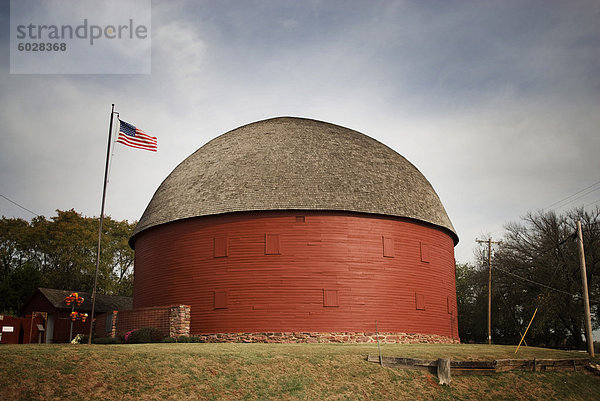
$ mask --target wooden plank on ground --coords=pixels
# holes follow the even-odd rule
[[[522,359],[503,359],[491,361],[451,361],[450,366],[453,374],[458,375],[488,375],[505,372],[513,370],[534,371],[576,370],[582,370],[591,363],[588,358],[575,358],[573,359],[536,359],[532,360]],[[428,370],[433,373],[437,372],[438,360],[419,359],[415,358],[389,357],[382,357],[383,366],[405,369],[421,369]],[[379,356],[375,355],[368,355],[367,361],[379,363]]]
[[[495,361],[451,361],[451,368],[461,368],[482,369],[495,369],[496,366]]]
[[[437,374],[440,385],[447,385],[449,386],[452,380],[451,377],[451,363],[450,359],[439,359],[437,362]]]
[[[402,369],[412,369],[427,370],[433,373],[437,370],[437,360],[430,360],[410,358],[392,357],[387,357],[383,356],[381,361],[384,366]],[[367,359],[369,362],[380,363],[379,355],[368,355]]]

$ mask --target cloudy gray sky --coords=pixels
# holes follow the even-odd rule
[[[502,237],[502,226],[533,210],[545,208],[591,185],[590,193],[557,210],[578,206],[594,207],[600,204],[600,2],[591,0],[437,1],[152,1],[152,73],[148,75],[11,75],[9,67],[9,0],[0,0],[0,17],[4,28],[0,33],[0,194],[39,214],[51,217],[56,209],[74,209],[88,216],[99,215],[110,105],[114,102],[121,117],[160,139],[157,154],[117,145],[114,151],[106,209],[115,219],[138,220],[157,187],[176,165],[208,140],[246,123],[277,116],[297,116],[323,120],[358,130],[390,146],[417,166],[435,187],[461,239],[455,251],[458,262],[472,260],[476,237]],[[30,219],[31,214],[0,197],[0,215]]]

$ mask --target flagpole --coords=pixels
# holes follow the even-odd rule
[[[98,277],[100,260],[102,231],[103,226],[105,202],[110,158],[111,141],[114,115],[114,104],[112,104],[108,136],[108,141],[104,177],[100,219],[99,226],[98,241],[97,252],[96,265],[93,290],[92,295],[92,306],[90,320],[90,327],[88,340],[88,344],[91,344],[93,332],[93,327],[96,296],[96,292]]]

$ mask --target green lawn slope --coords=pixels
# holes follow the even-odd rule
[[[397,400],[401,399],[444,400],[600,400],[600,378],[586,372],[512,372],[491,376],[454,376],[450,387],[438,385],[437,378],[429,372],[386,368],[365,361],[367,354],[377,354],[377,345],[335,344],[143,344],[139,345],[20,345],[0,347],[0,400],[238,400]],[[527,347],[514,354],[515,347],[478,345],[408,345],[386,344],[382,346],[382,355],[432,359],[443,357],[458,360],[490,360],[508,358],[565,358],[586,357],[586,354]]]

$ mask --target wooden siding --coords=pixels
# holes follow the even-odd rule
[[[69,336],[71,325],[71,317],[70,319],[71,308],[66,306],[62,309],[57,309],[37,290],[21,310],[21,314],[25,314],[30,315],[34,312],[44,312],[54,316],[54,327],[52,335],[52,342],[57,343],[65,343],[69,342]],[[78,320],[73,323],[73,338],[78,334],[89,334],[90,326],[90,318],[84,322]],[[75,311],[82,311],[82,308],[75,307]],[[34,342],[38,340],[34,339]]]
[[[278,234],[266,234],[265,239],[265,254],[268,255],[279,255],[280,253],[279,236]]]
[[[215,238],[214,239],[214,257],[226,257],[228,254],[228,246],[227,237],[217,237]]]
[[[394,239],[390,237],[382,236],[383,240],[383,256],[386,257],[394,257],[395,252],[394,251]]]
[[[328,307],[337,307],[339,306],[338,295],[338,291],[336,290],[330,290],[324,289],[323,292],[323,306]]]
[[[237,213],[196,218],[157,226],[140,233],[135,242],[134,308],[176,304],[191,304],[191,334],[255,332],[374,332],[376,319],[381,332],[423,333],[458,338],[456,315],[448,312],[456,310],[454,246],[452,237],[443,229],[405,219],[349,212],[303,212],[304,222],[299,221],[297,211]],[[227,238],[227,257],[215,258],[215,238]],[[416,292],[425,300],[426,310],[416,310]],[[226,307],[216,308],[217,294],[226,294]],[[277,242],[277,254],[270,254],[270,238]],[[423,243],[427,246],[427,263],[423,263]],[[384,257],[391,248],[394,257]],[[337,307],[324,306],[335,300]]]

